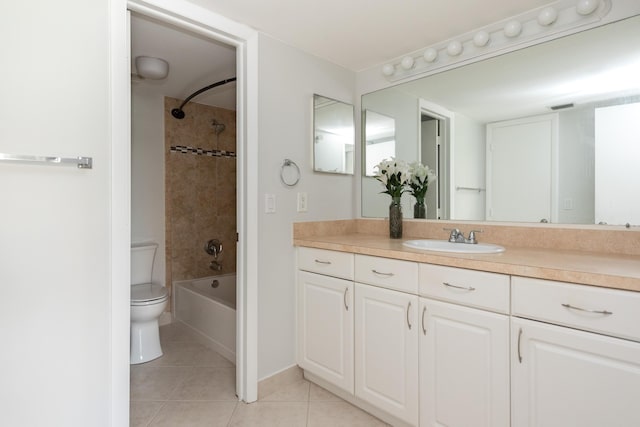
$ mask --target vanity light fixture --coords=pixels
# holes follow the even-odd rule
[[[382,66],[382,74],[390,81],[396,81],[415,76],[431,74],[452,67],[457,63],[483,57],[491,56],[512,49],[516,46],[560,33],[566,34],[584,29],[601,21],[610,11],[615,0],[556,0],[555,2],[436,44],[401,57]]]
[[[461,54],[463,50],[463,46],[462,45],[459,41],[455,40],[456,41],[451,41],[447,46],[447,52],[449,56],[457,56]]]
[[[515,20],[512,20],[505,25],[504,29],[504,33],[507,37],[512,38],[519,36],[522,31],[522,25],[519,21]]]
[[[490,35],[487,31],[481,30],[476,33],[473,38],[474,45],[477,47],[481,47],[486,46],[490,39]]]
[[[435,61],[438,57],[438,53],[436,49],[432,48],[429,48],[424,51],[423,57],[425,61],[430,63]]]
[[[538,24],[542,26],[548,26],[552,24],[557,20],[558,14],[557,10],[552,7],[547,7],[540,12],[537,19]]]

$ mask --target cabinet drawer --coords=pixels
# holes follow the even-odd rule
[[[420,264],[420,294],[437,299],[454,302],[460,304],[508,314],[509,310],[509,287],[510,279],[508,275],[469,270],[451,267],[427,264]]]
[[[512,277],[512,314],[516,316],[539,320],[633,340],[640,341],[640,292],[635,292],[611,289],[522,277]]]
[[[418,266],[415,262],[376,257],[363,255],[355,255],[355,281],[363,283],[371,284],[411,293],[417,293],[418,287]]]
[[[298,250],[298,269],[317,273],[349,280],[353,280],[354,274],[354,254],[313,248],[300,247]]]

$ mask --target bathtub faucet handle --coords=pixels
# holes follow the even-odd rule
[[[217,259],[223,249],[221,242],[217,239],[211,239],[206,243],[204,248],[206,252],[214,257],[214,259]]]

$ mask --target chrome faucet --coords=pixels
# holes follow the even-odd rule
[[[444,228],[445,231],[450,231],[450,233],[448,241],[452,243],[458,243],[477,244],[478,242],[476,238],[476,233],[480,233],[484,230],[471,230],[469,233],[469,237],[465,239],[464,233],[459,230],[460,229],[454,228],[452,229]]]

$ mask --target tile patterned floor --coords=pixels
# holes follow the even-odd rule
[[[160,327],[160,333],[164,356],[149,363],[131,366],[131,396],[130,427],[156,427],[160,426],[183,427],[243,426],[278,427],[369,427],[386,426],[388,425],[316,385],[304,380],[289,385],[264,397],[258,402],[247,404],[238,401],[235,395],[235,367],[220,355],[199,343],[186,327],[176,323]]]

